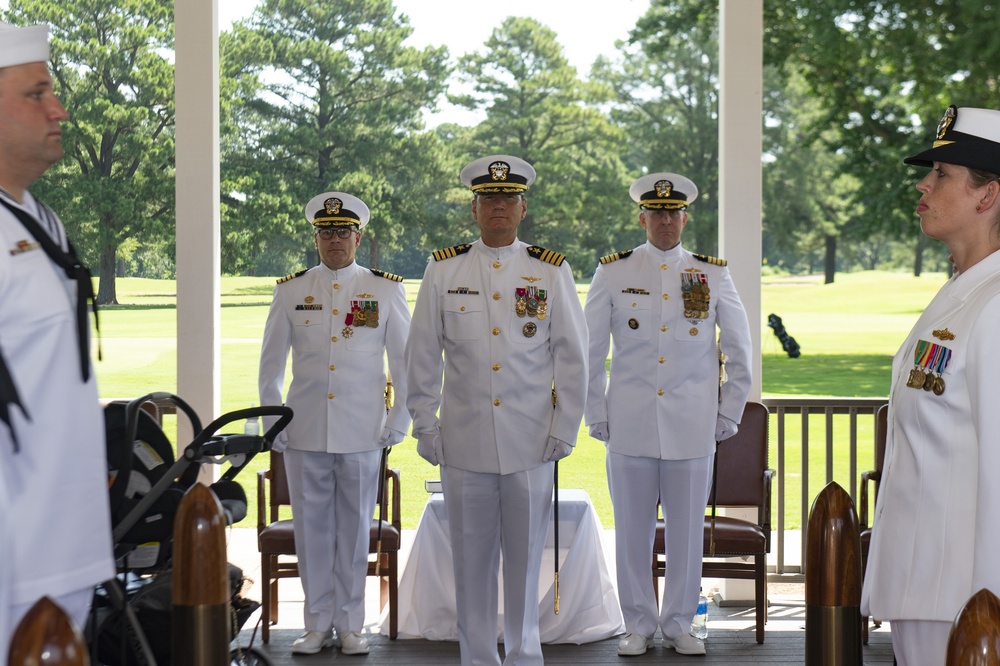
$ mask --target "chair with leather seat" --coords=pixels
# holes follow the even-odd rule
[[[704,577],[755,580],[756,641],[763,644],[767,609],[767,555],[770,551],[771,521],[771,488],[774,470],[768,468],[768,410],[762,403],[747,402],[737,434],[719,444],[717,450],[716,504],[723,508],[748,508],[756,510],[756,520],[745,520],[729,516],[716,516],[714,533],[714,555],[710,555],[711,517],[705,516],[703,573]],[[664,523],[659,519],[654,539],[652,566],[653,584],[658,597],[658,578],[664,577],[667,564],[665,560]]]
[[[869,487],[873,487],[872,502],[873,509],[877,498],[884,462],[887,433],[887,424],[888,404],[884,404],[877,410],[875,420],[876,425],[875,444],[875,465],[874,469],[863,472],[861,476],[859,503],[859,515],[862,567],[863,576],[866,571],[872,530],[869,521],[868,509],[869,505]],[[862,637],[864,645],[868,643],[868,616],[862,616]],[[882,623],[877,618],[873,622],[875,627],[879,627]]]
[[[258,546],[261,556],[262,596],[262,641],[269,642],[270,626],[278,621],[278,581],[283,578],[297,578],[299,574],[297,564],[292,520],[279,518],[280,508],[290,506],[290,498],[282,453],[270,451],[270,469],[258,471],[257,495],[258,511]],[[386,467],[385,480],[377,501],[380,506],[377,516],[381,516],[381,546],[378,561],[373,558],[369,561],[368,576],[378,576],[380,583],[380,608],[389,607],[390,639],[396,639],[398,630],[398,557],[401,544],[401,527],[399,470]],[[369,550],[373,556],[376,552],[379,530],[379,518],[374,517],[371,524]]]

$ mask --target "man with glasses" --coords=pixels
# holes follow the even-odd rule
[[[476,241],[433,252],[417,297],[406,356],[410,382],[408,401],[420,455],[440,469],[451,540],[455,576],[458,637],[462,664],[501,664],[497,650],[499,565],[503,557],[503,639],[506,664],[533,665],[543,663],[539,633],[539,575],[551,508],[554,462],[572,452],[583,411],[586,389],[586,326],[570,267],[561,254],[519,241],[516,230],[528,211],[524,194],[535,179],[535,170],[524,160],[506,155],[492,155],[472,162],[461,171],[461,182],[473,192],[471,211],[481,236]]]
[[[281,404],[287,358],[292,352],[292,378],[285,403],[294,410],[294,419],[275,441],[274,450],[283,452],[293,511],[293,524],[299,572],[304,591],[304,634],[291,645],[294,654],[311,654],[338,643],[345,654],[367,654],[369,641],[362,635],[370,524],[376,501],[382,449],[401,442],[410,420],[405,407],[406,374],[403,356],[410,319],[402,277],[359,266],[354,258],[370,214],[365,202],[344,192],[327,192],[313,198],[304,208],[321,264],[278,280],[264,331],[259,370],[260,404]],[[398,399],[387,413],[385,356]]]
[[[681,246],[681,234],[688,221],[687,208],[699,194],[694,182],[676,173],[654,173],[637,179],[630,188],[630,197],[639,204],[639,220],[648,241],[637,248],[603,257],[593,277],[585,307],[590,343],[590,378],[586,414],[591,436],[606,443],[609,486],[615,516],[618,590],[627,633],[619,642],[618,653],[623,656],[642,655],[651,646],[657,628],[661,629],[665,646],[687,655],[706,654],[703,641],[689,633],[698,602],[702,565],[704,511],[709,495],[716,442],[735,435],[750,388],[750,335],[747,317],[724,260],[689,252]],[[650,571],[658,497],[664,512],[667,568],[662,608],[658,613]],[[728,379],[720,390],[719,352],[725,354]],[[610,382],[604,369],[612,342]]]

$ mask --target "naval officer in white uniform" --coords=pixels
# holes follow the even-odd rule
[[[930,169],[915,188],[921,193],[916,209],[922,234],[946,244],[956,271],[922,313],[894,358],[885,457],[862,596],[862,612],[891,622],[894,653],[900,666],[940,666],[945,663],[949,632],[957,614],[972,595],[984,588],[1000,596],[1000,484],[996,481],[1000,463],[1000,354],[996,353],[1000,323],[1000,110],[950,106],[942,119],[932,147],[903,162]]]
[[[639,204],[639,220],[648,242],[634,249],[603,257],[593,277],[585,308],[590,340],[589,356],[590,376],[586,418],[592,436],[606,442],[608,480],[615,515],[618,590],[627,632],[617,647],[620,655],[640,655],[652,646],[655,630],[660,627],[666,645],[683,654],[705,654],[704,642],[689,633],[698,602],[702,565],[703,521],[709,493],[716,442],[736,434],[751,384],[750,366],[751,344],[747,317],[724,260],[690,253],[681,244],[681,234],[688,221],[687,208],[699,194],[693,181],[676,173],[653,173],[636,180],[630,188],[631,198]],[[667,572],[661,611],[657,611],[650,573],[658,497],[665,515]],[[719,351],[725,355],[728,380],[720,389]],[[604,368],[612,342],[610,381]]]
[[[0,423],[0,545],[0,659],[6,664],[10,637],[22,617],[43,595],[54,599],[82,629],[86,620],[95,585],[114,576],[104,424],[90,354],[88,298],[93,292],[89,273],[81,267],[68,271],[55,261],[75,258],[61,220],[27,190],[62,154],[60,125],[69,116],[54,94],[49,68],[48,26],[17,27],[0,24],[0,302],[0,366],[0,409],[5,417]]]
[[[551,506],[553,462],[572,452],[583,413],[586,389],[586,326],[570,267],[561,254],[520,241],[515,234],[528,209],[525,194],[535,177],[535,170],[524,160],[508,155],[492,155],[472,162],[461,171],[461,180],[474,194],[470,210],[481,231],[478,241],[436,251],[425,272],[416,303],[406,357],[410,383],[408,402],[420,455],[440,467],[453,551],[461,664],[500,664],[497,643],[499,559],[503,552],[504,664],[533,665],[543,663],[538,626],[538,583]]]
[[[286,404],[294,410],[294,418],[275,442],[275,450],[284,450],[299,570],[305,595],[304,612],[305,633],[292,644],[293,653],[312,654],[339,642],[344,654],[367,654],[368,640],[362,635],[370,526],[376,501],[382,449],[402,441],[410,420],[405,407],[406,375],[403,357],[410,317],[401,277],[357,265],[354,257],[370,215],[368,207],[358,198],[342,192],[328,192],[313,198],[305,207],[321,264],[278,281],[265,327],[260,360],[259,387],[261,404]],[[385,357],[398,399],[387,414]],[[286,362],[291,349],[293,375],[286,400],[282,400]]]

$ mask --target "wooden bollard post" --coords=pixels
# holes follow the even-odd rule
[[[89,666],[86,644],[80,631],[71,618],[50,597],[43,597],[32,606],[19,623],[12,637],[7,664],[13,666]]]
[[[946,666],[1000,666],[1000,599],[987,589],[981,589],[970,598],[957,615],[949,636],[947,651]]]
[[[173,663],[189,666],[225,666],[229,664],[229,646],[231,639],[231,627],[229,609],[230,596],[225,535],[226,522],[220,502],[206,486],[196,482],[185,494],[176,513],[174,532],[172,597],[173,603]]]
[[[853,501],[845,490],[832,481],[822,490],[814,501],[808,523],[805,595],[806,605],[806,666],[853,666],[862,664],[862,642],[860,605],[862,585],[862,573],[859,524]]]

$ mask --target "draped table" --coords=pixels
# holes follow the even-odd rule
[[[560,613],[554,614],[554,522],[550,520],[539,583],[540,633],[542,643],[585,643],[606,639],[625,631],[616,593],[609,576],[601,542],[602,527],[587,493],[580,489],[564,489],[559,491]],[[429,499],[416,529],[413,544],[400,576],[398,595],[398,638],[457,641],[455,590],[451,545],[446,508],[441,493],[433,493]],[[499,583],[500,595],[500,615],[498,625],[498,638],[502,636],[503,604],[502,570]],[[381,633],[388,635],[388,615],[382,621]]]

